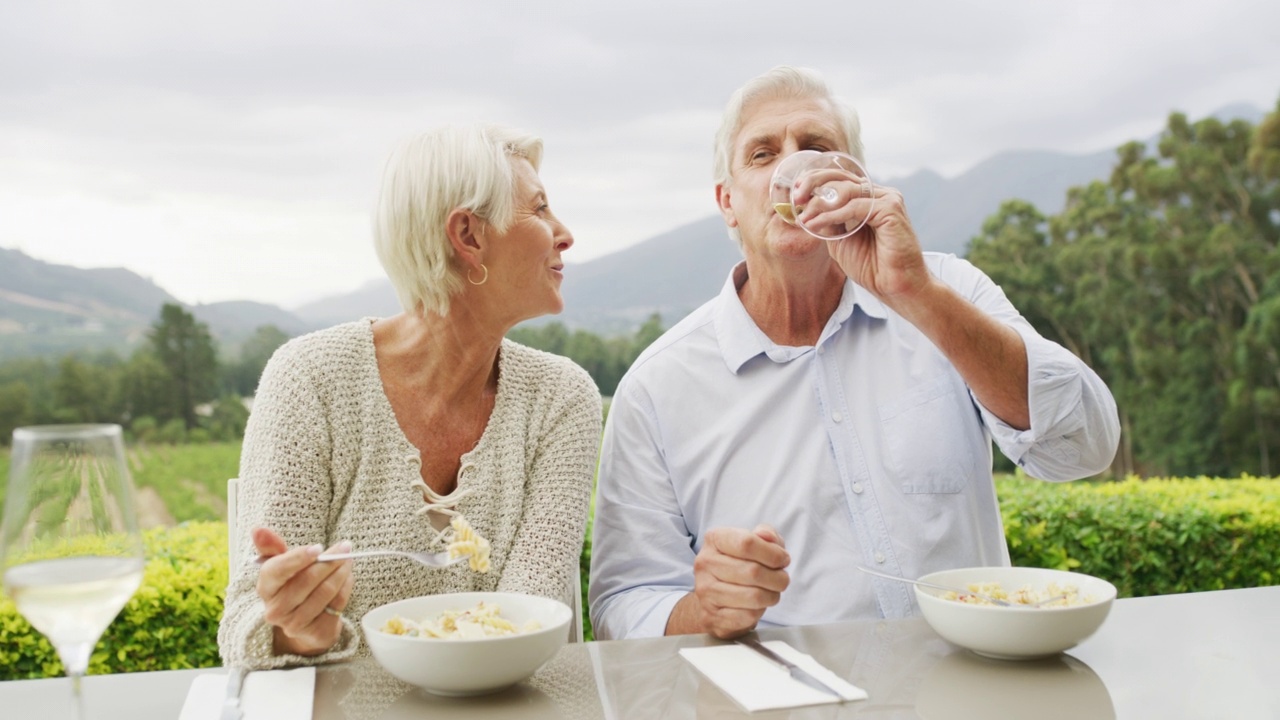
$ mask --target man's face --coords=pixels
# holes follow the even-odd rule
[[[737,228],[746,254],[785,255],[806,254],[822,247],[822,241],[787,223],[774,211],[769,190],[772,175],[779,160],[800,150],[847,151],[845,137],[829,104],[821,99],[778,98],[753,102],[745,110],[742,124],[731,149],[729,183],[717,186],[717,198],[728,226]]]

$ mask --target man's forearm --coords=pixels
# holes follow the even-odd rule
[[[1025,430],[1031,426],[1028,393],[1028,369],[1025,344],[1017,332],[992,318],[941,281],[934,280],[914,297],[893,302],[893,309],[923,332],[952,363],[980,402],[989,410],[1010,426]]]

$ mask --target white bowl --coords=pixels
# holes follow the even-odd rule
[[[563,602],[524,594],[493,592],[469,592],[417,597],[386,604],[369,611],[360,619],[365,638],[375,659],[396,678],[438,695],[461,696],[484,694],[508,687],[532,675],[566,643],[572,612]],[[385,633],[380,629],[393,616],[419,621],[437,616],[446,611],[471,609],[482,601],[487,605],[498,605],[502,616],[519,628],[532,619],[542,625],[540,630],[512,635],[463,640],[409,637]]]
[[[971,583],[998,582],[1008,593],[1027,585],[1036,590],[1042,590],[1050,583],[1077,586],[1082,598],[1092,597],[1092,602],[1084,605],[1039,608],[974,605],[940,598],[941,591],[915,587],[917,601],[927,622],[946,640],[984,656],[1001,659],[1023,659],[1051,656],[1075,646],[1093,634],[1106,619],[1117,591],[1110,582],[1085,574],[1037,568],[1013,567],[977,567],[942,571],[922,576],[920,580],[963,590]]]

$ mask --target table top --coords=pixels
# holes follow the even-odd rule
[[[532,678],[506,691],[476,698],[446,698],[429,695],[396,680],[369,659],[326,667],[317,672],[314,720],[397,720],[407,718],[742,718],[803,720],[809,718],[942,718],[949,720],[1018,718],[1087,720],[1132,719],[1280,719],[1280,590],[1279,586],[1118,600],[1099,632],[1063,656],[1031,662],[1006,662],[982,658],[942,641],[922,619],[856,622],[762,630],[764,640],[784,640],[870,693],[869,700],[791,710],[745,713],[678,655],[679,648],[720,644],[706,635],[567,645]],[[92,720],[177,718],[193,677],[216,669],[86,677],[83,690]],[[71,717],[66,679],[0,682],[0,705],[6,717]]]

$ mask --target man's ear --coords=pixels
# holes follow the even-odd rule
[[[722,215],[728,227],[732,228],[736,228],[738,224],[731,202],[731,191],[727,183],[723,184],[719,184],[715,185],[716,201]]]
[[[460,208],[451,211],[446,219],[445,227],[447,237],[457,257],[467,267],[478,267],[482,262],[487,243],[484,233],[484,224],[473,212]]]

